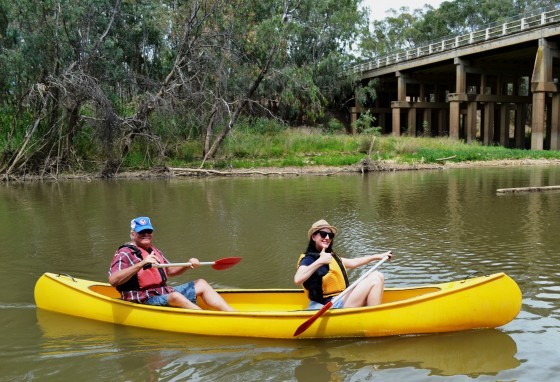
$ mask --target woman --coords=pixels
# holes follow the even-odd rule
[[[324,220],[319,220],[312,225],[308,232],[309,243],[305,253],[300,256],[297,272],[294,277],[295,285],[302,285],[307,292],[310,301],[308,309],[319,309],[349,286],[346,270],[355,268],[375,260],[380,260],[387,256],[391,259],[393,253],[387,252],[377,255],[370,255],[352,259],[339,257],[332,249],[333,241],[338,229]],[[377,305],[381,303],[384,287],[384,277],[382,273],[374,271],[341,299],[335,303],[334,308],[347,308]]]

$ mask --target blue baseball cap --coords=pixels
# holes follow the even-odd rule
[[[151,224],[150,219],[149,217],[138,217],[132,220],[131,221],[131,229],[138,233],[139,232],[147,229],[151,230],[155,230]]]

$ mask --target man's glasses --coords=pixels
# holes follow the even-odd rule
[[[147,229],[145,230],[143,230],[137,233],[140,235],[147,234],[152,234],[153,232],[153,230]]]
[[[334,239],[335,235],[334,233],[323,231],[317,231],[316,233],[320,234],[321,238],[326,238],[328,235],[330,239]]]

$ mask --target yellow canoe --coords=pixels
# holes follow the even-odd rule
[[[34,294],[37,307],[46,310],[101,321],[149,329],[204,335],[275,338],[293,338],[294,331],[316,312],[305,310],[308,300],[301,289],[251,289],[217,290],[237,312],[218,312],[201,305],[206,310],[190,310],[142,305],[120,300],[118,292],[108,284],[75,278],[67,275],[45,273],[37,281]],[[495,274],[445,283],[405,288],[389,288],[385,290],[382,304],[374,307],[339,309],[330,309],[297,338],[375,337],[396,335],[446,332],[502,326],[514,319],[521,309],[521,292],[516,282],[504,273]]]

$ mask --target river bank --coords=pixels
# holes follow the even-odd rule
[[[225,170],[220,170],[193,168],[167,167],[143,171],[123,171],[115,174],[114,179],[168,178],[187,177],[231,177],[252,176],[256,177],[263,176],[331,176],[344,173],[361,173],[381,171],[406,171],[429,170],[442,170],[456,168],[495,167],[528,166],[543,166],[547,165],[560,166],[560,159],[529,159],[513,160],[474,161],[457,162],[443,161],[439,163],[401,163],[390,160],[362,161],[354,165],[348,166],[319,166],[289,167],[269,167],[245,169],[238,169],[232,168]],[[100,178],[101,176],[88,175],[87,178]],[[84,177],[79,175],[75,177]]]
[[[444,161],[437,163],[404,163],[391,160],[363,160],[356,164],[347,166],[327,166],[321,165],[274,167],[244,168],[231,168],[224,170],[181,167],[156,167],[145,170],[131,170],[125,169],[114,174],[109,179],[162,179],[188,177],[263,177],[286,176],[331,176],[339,174],[348,173],[384,172],[399,171],[442,170],[458,168],[502,167],[523,166],[560,166],[560,159],[509,159],[505,160],[469,161],[456,162]],[[44,177],[31,175],[15,177],[1,179],[5,182],[50,181],[75,180],[91,181],[95,179],[108,179],[100,173],[63,173]]]

